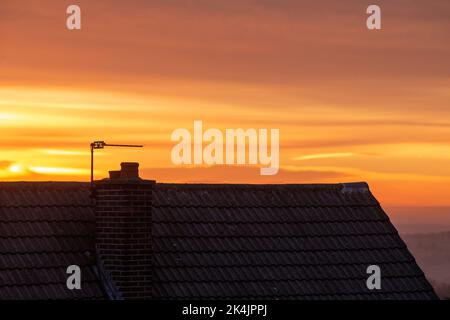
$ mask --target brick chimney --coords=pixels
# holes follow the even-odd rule
[[[121,163],[121,171],[110,171],[110,178],[95,182],[96,249],[99,271],[106,291],[112,299],[148,299],[152,297],[151,282],[152,247],[151,238],[152,204],[152,192],[155,182],[139,178],[138,163]]]

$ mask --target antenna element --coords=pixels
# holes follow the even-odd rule
[[[94,150],[99,149],[103,149],[108,146],[109,147],[121,147],[138,148],[142,148],[143,146],[144,145],[139,145],[119,144],[109,144],[103,141],[95,141],[90,144],[91,156],[91,191],[93,190],[94,176]]]

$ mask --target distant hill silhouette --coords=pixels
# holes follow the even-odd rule
[[[386,210],[391,220],[402,235],[409,234],[426,234],[446,232],[450,230],[450,207],[387,207]]]
[[[415,257],[418,263],[422,269],[440,297],[450,299],[450,230],[449,232],[418,234],[406,234],[402,235],[403,240],[407,243],[408,247]]]

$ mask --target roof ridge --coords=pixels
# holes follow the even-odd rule
[[[340,188],[346,185],[359,184],[363,185],[368,183],[359,181],[360,182],[350,182],[328,183],[198,183],[184,182],[186,183],[157,182],[155,185],[159,187],[168,187],[172,186],[189,187],[210,187],[208,186],[217,187],[245,187],[243,188],[252,187],[269,188],[278,186],[283,187],[294,187],[317,188]],[[0,186],[37,186],[41,185],[54,186],[84,186],[89,187],[91,183],[84,181],[0,181]],[[151,182],[155,180],[147,180]]]
[[[238,188],[249,189],[253,188],[262,190],[267,189],[269,190],[275,188],[287,188],[298,189],[298,188],[315,190],[320,189],[328,189],[339,190],[345,187],[346,185],[349,186],[355,185],[360,187],[365,186],[368,188],[368,184],[365,182],[334,183],[325,183],[297,184],[293,183],[261,184],[256,183],[254,184],[224,183],[165,183],[157,182],[155,186],[162,189],[165,188],[169,189],[172,187],[199,189],[206,188],[211,189],[215,188],[219,189],[224,188]]]
[[[369,187],[369,185],[365,182],[354,182],[350,183],[342,183],[343,188],[342,191],[343,193],[350,192],[370,192]]]

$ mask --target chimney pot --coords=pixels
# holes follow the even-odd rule
[[[121,175],[121,171],[117,170],[113,171],[109,171],[109,176],[110,180],[117,180],[119,179]]]
[[[123,179],[139,179],[139,163],[133,162],[123,162],[122,164],[121,162],[121,167],[120,178]]]

